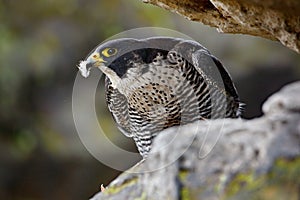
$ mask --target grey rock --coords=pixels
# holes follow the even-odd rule
[[[178,199],[227,199],[229,187],[239,175],[245,174],[254,179],[264,176],[268,179],[267,175],[276,165],[276,161],[283,159],[288,160],[300,160],[300,82],[296,82],[286,86],[269,98],[263,106],[264,116],[253,120],[233,119],[223,119],[202,121],[178,127],[172,127],[160,133],[154,141],[153,150],[148,158],[122,174],[109,185],[107,190],[94,196],[91,200],[110,199]],[[252,199],[251,192],[247,190],[242,192],[237,191],[230,199]],[[300,165],[294,173],[300,177]]]

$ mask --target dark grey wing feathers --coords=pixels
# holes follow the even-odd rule
[[[213,60],[217,67],[220,73],[224,83],[225,90],[237,101],[239,101],[239,97],[236,90],[235,85],[234,87],[233,82],[229,74],[222,64],[217,58],[212,55],[209,56],[213,59]]]
[[[193,64],[193,65],[201,75],[212,88],[210,89],[216,88],[220,91],[226,96],[232,98],[234,103],[231,105],[236,112],[235,115],[240,117],[242,109],[241,109],[243,104],[241,103],[235,87],[231,78],[229,74],[225,68],[217,58],[211,55],[209,51],[198,43],[194,41],[184,40],[175,45],[173,49],[179,53],[189,62]]]

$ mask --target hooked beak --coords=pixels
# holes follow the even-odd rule
[[[93,54],[86,59],[87,60],[80,61],[78,68],[82,76],[86,78],[90,75],[90,71],[92,67],[99,67],[103,65],[107,61],[104,61],[102,57],[99,56],[99,54]]]

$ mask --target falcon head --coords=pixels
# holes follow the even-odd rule
[[[80,72],[83,77],[87,78],[90,74],[91,68],[95,67],[99,69],[110,79],[113,84],[119,82],[122,76],[127,72],[128,66],[126,63],[132,59],[128,56],[123,56],[137,49],[141,49],[146,47],[141,41],[135,39],[129,38],[124,38],[122,39],[112,40],[98,46],[91,52],[85,60],[81,61],[78,67]]]
[[[125,38],[113,40],[101,44],[94,49],[88,56],[85,60],[81,61],[78,67],[83,77],[87,78],[90,74],[91,68],[95,67],[100,69],[112,82],[122,78],[126,72],[131,66],[128,63],[131,61],[135,61],[139,59],[146,63],[151,63],[156,56],[158,52],[165,51],[171,49],[178,43],[182,41],[178,39],[165,37],[151,37],[153,38],[141,39]]]

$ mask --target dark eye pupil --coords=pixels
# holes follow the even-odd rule
[[[115,51],[114,49],[109,49],[108,52],[108,54],[112,54],[116,52]]]

